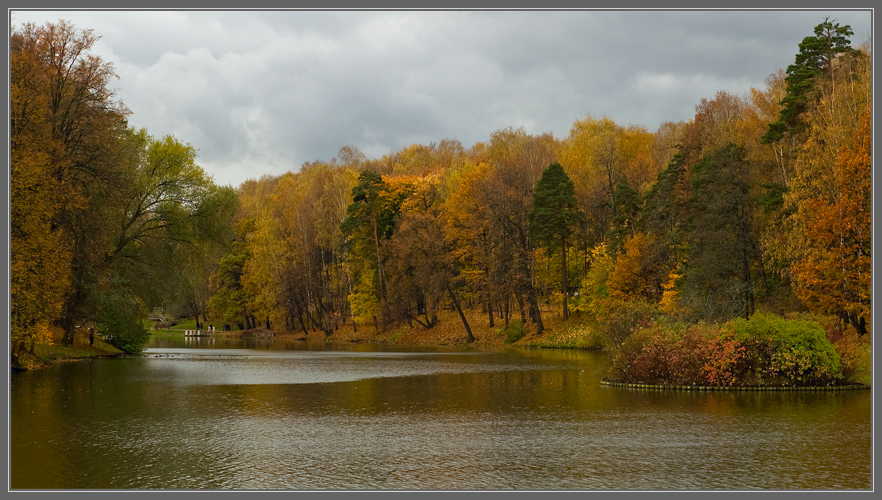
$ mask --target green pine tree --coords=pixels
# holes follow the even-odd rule
[[[568,240],[576,226],[583,216],[577,205],[573,183],[559,163],[552,163],[543,172],[535,188],[532,208],[528,215],[529,219],[528,233],[550,252],[561,249],[562,288],[564,298],[563,303],[563,320],[567,319],[569,314],[568,309],[567,248]]]
[[[841,26],[830,21],[828,16],[823,22],[814,28],[814,36],[805,37],[799,45],[799,52],[796,56],[794,63],[787,68],[787,94],[779,103],[782,107],[780,111],[779,120],[769,125],[769,130],[761,137],[764,143],[778,142],[788,131],[792,136],[804,130],[804,124],[799,116],[805,111],[817,88],[817,80],[821,75],[829,74],[832,82],[834,61],[838,55],[851,51],[850,40],[846,37],[854,35],[849,25]]]
[[[349,254],[357,269],[365,267],[364,272],[371,272],[375,261],[376,279],[364,282],[375,282],[380,306],[380,329],[384,329],[390,317],[386,293],[387,286],[384,265],[385,258],[381,249],[383,241],[388,240],[393,234],[396,218],[400,212],[400,207],[406,196],[404,192],[393,192],[380,174],[366,170],[359,175],[358,183],[352,190],[352,202],[347,208],[347,217],[340,226]]]

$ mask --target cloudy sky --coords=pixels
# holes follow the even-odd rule
[[[117,94],[132,112],[130,125],[146,128],[155,137],[171,134],[198,149],[200,165],[220,184],[238,185],[246,179],[298,170],[304,161],[331,160],[343,145],[355,146],[373,158],[409,145],[457,138],[467,149],[500,128],[523,126],[530,135],[546,132],[565,138],[574,120],[605,114],[621,125],[639,124],[653,131],[664,121],[689,120],[701,98],[711,98],[719,90],[741,95],[753,87],[763,88],[766,77],[792,63],[800,41],[826,16],[852,27],[856,46],[871,36],[871,11],[313,11],[11,11],[11,26],[66,19],[101,36],[93,51],[115,65]]]

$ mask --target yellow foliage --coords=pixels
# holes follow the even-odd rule
[[[585,200],[604,195],[605,190],[610,193],[620,176],[626,177],[629,183],[643,193],[650,188],[661,168],[654,150],[655,136],[643,127],[634,125],[624,127],[617,124],[607,116],[596,118],[589,115],[586,119],[574,121],[568,137],[560,143],[557,154],[559,161],[574,183],[577,197],[584,204]]]
[[[663,312],[671,314],[676,313],[678,310],[677,304],[678,298],[678,292],[676,289],[676,281],[682,277],[682,274],[677,271],[681,270],[679,264],[675,269],[671,270],[668,276],[668,281],[662,284],[663,291],[662,296],[659,302],[659,309]]]
[[[355,322],[362,324],[371,322],[379,312],[380,304],[379,298],[375,291],[375,279],[373,273],[362,273],[360,281],[348,298]]]
[[[591,249],[591,267],[582,281],[580,286],[581,290],[578,303],[575,307],[576,310],[586,312],[596,316],[600,315],[603,310],[602,301],[609,296],[607,282],[616,265],[612,257],[608,254],[606,244],[600,243]]]
[[[34,329],[34,340],[36,344],[50,345],[54,344],[54,336],[48,325],[46,323],[42,323],[37,325]]]
[[[647,261],[646,251],[652,242],[653,237],[641,232],[637,232],[625,238],[623,250],[619,254],[616,260],[615,267],[607,282],[611,296],[621,299],[629,300],[641,297],[646,298],[651,297],[653,293],[649,270],[646,269]]]

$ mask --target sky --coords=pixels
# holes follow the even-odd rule
[[[119,79],[112,83],[117,95],[131,112],[128,123],[158,138],[169,134],[197,149],[199,165],[219,184],[237,186],[248,179],[298,170],[304,162],[333,160],[342,146],[354,146],[373,159],[408,146],[456,138],[466,148],[488,139],[498,129],[523,127],[529,135],[550,132],[559,139],[567,136],[575,120],[606,115],[620,125],[640,125],[654,132],[664,121],[689,121],[702,98],[712,99],[719,90],[745,96],[751,87],[765,88],[765,78],[792,63],[799,44],[826,17],[853,29],[852,43],[857,46],[871,37],[872,12],[823,10],[517,11],[253,11],[15,10],[10,11],[11,26],[69,20],[79,29],[92,29],[100,38],[92,52],[113,64]]]

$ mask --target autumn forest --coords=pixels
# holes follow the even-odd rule
[[[485,141],[467,147],[455,139],[407,146],[379,158],[369,158],[355,147],[343,145],[334,159],[312,162],[285,174],[246,181],[238,187],[218,186],[198,165],[195,149],[183,139],[129,127],[127,108],[109,88],[114,66],[89,53],[97,35],[65,23],[21,26],[11,33],[10,325],[13,368],[36,366],[35,346],[54,343],[70,346],[89,327],[124,352],[140,352],[150,336],[148,316],[154,309],[221,328],[332,334],[344,327],[376,334],[398,328],[457,331],[455,343],[474,343],[481,328],[511,343],[563,338],[561,332],[578,332],[559,346],[601,349],[613,356],[613,379],[662,383],[765,384],[829,384],[856,379],[867,367],[871,334],[871,119],[872,73],[870,46],[852,44],[850,28],[825,19],[794,50],[794,61],[743,96],[720,91],[696,104],[694,116],[686,122],[667,122],[654,131],[589,114],[573,123],[568,136],[532,135],[515,126],[494,131]]]

